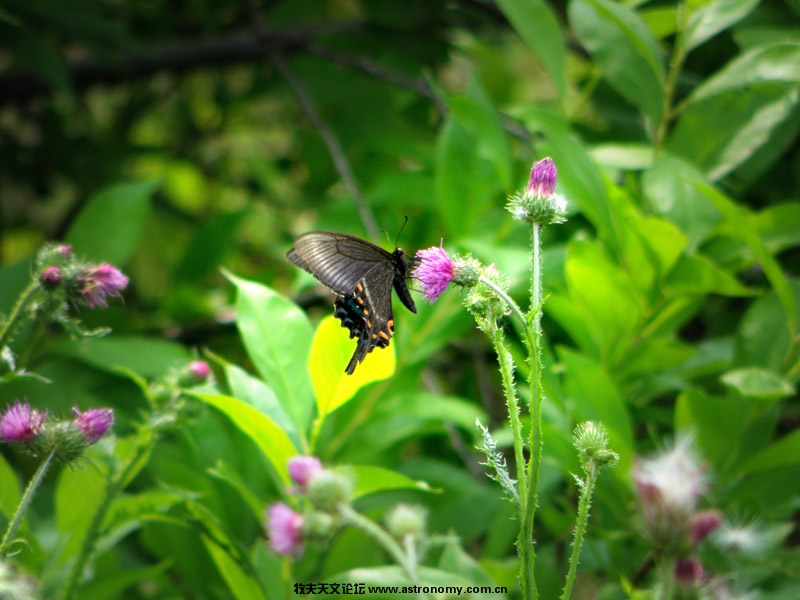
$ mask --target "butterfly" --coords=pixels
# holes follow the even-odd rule
[[[307,271],[336,294],[334,305],[334,314],[349,331],[351,339],[357,338],[356,349],[345,370],[346,374],[352,374],[357,366],[376,347],[386,348],[394,332],[391,292],[393,286],[403,304],[414,314],[417,310],[406,283],[408,264],[402,249],[398,248],[391,253],[369,242],[349,234],[321,231],[312,231],[299,236],[285,256],[289,261]]]

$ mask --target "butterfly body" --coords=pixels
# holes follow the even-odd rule
[[[347,234],[319,231],[314,231],[299,236],[286,256],[289,261],[307,271],[336,294],[334,315],[342,321],[342,326],[347,328],[351,338],[357,338],[356,350],[345,371],[351,375],[359,363],[376,347],[386,348],[394,332],[391,292],[393,287],[402,302],[411,312],[416,313],[416,307],[406,284],[407,263],[401,248],[391,253],[362,239]]]

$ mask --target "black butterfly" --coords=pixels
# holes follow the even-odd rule
[[[302,235],[296,239],[294,245],[286,254],[288,260],[312,274],[318,280],[336,293],[334,314],[350,332],[350,338],[358,338],[356,349],[345,370],[346,374],[352,374],[359,363],[376,347],[386,348],[394,331],[391,293],[392,285],[403,304],[414,314],[417,310],[406,283],[408,265],[402,249],[398,248],[392,253],[359,238],[347,234],[321,231],[314,231]]]

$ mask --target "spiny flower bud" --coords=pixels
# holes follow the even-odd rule
[[[458,257],[452,258],[441,246],[419,250],[416,255],[416,265],[411,273],[411,277],[419,281],[422,292],[432,304],[447,288],[451,282],[462,287],[470,288],[477,283],[480,273],[480,262],[470,257]]]
[[[327,512],[333,512],[341,504],[349,502],[352,496],[352,483],[349,477],[341,473],[336,472],[332,470],[323,470],[315,475],[308,483],[306,490],[307,496],[311,503],[316,509]]]
[[[573,435],[573,444],[580,454],[581,462],[584,470],[588,472],[593,467],[599,469],[607,466],[614,467],[618,462],[619,458],[618,454],[609,449],[607,432],[604,426],[598,422],[587,421],[576,426]]]
[[[53,289],[57,287],[61,280],[62,276],[61,269],[54,266],[46,268],[43,272],[40,280],[43,286],[48,289]]]
[[[426,532],[427,512],[425,508],[417,505],[411,505],[400,503],[386,516],[386,522],[387,528],[390,534],[397,539],[401,540],[411,535],[415,540],[419,540],[424,537]]]
[[[304,492],[312,479],[325,470],[320,460],[316,456],[299,455],[288,459],[288,469],[290,477],[297,485],[300,492]]]
[[[95,443],[105,436],[109,429],[113,426],[114,422],[113,410],[109,408],[92,408],[82,413],[76,405],[72,410],[75,417],[74,423],[85,435],[87,443],[91,445]]]
[[[548,157],[533,164],[528,184],[524,192],[513,195],[510,199],[507,207],[515,219],[526,222],[542,225],[565,222],[566,208],[566,199],[554,192],[557,180],[557,169],[551,158]]]

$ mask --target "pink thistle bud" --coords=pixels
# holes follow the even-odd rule
[[[97,306],[108,307],[106,296],[120,296],[120,291],[127,287],[129,280],[119,269],[108,263],[104,263],[86,270],[79,278],[80,282],[79,293],[83,295],[89,307],[93,309]]]
[[[705,573],[701,563],[692,559],[678,559],[675,566],[675,580],[681,587],[688,588],[693,588],[697,586],[701,583]]]
[[[43,286],[48,289],[54,289],[60,283],[62,275],[61,271],[58,267],[50,266],[45,269],[42,274],[40,280]]]
[[[268,521],[267,526],[270,546],[276,553],[281,555],[299,557],[303,551],[303,538],[302,531],[304,523],[303,516],[295,512],[286,503],[277,503],[268,508]]]
[[[82,413],[76,405],[72,410],[75,417],[74,423],[85,435],[89,445],[93,444],[105,436],[109,429],[113,426],[114,422],[113,410],[109,408],[90,409]]]
[[[60,245],[55,249],[57,253],[64,257],[70,257],[72,254],[72,245],[66,244]]]
[[[288,461],[288,469],[290,477],[297,485],[301,492],[305,491],[306,487],[313,477],[324,470],[322,463],[317,457],[313,456],[300,455],[292,457]]]
[[[422,292],[432,304],[446,289],[455,276],[456,268],[448,253],[441,247],[433,247],[416,252],[416,257],[420,263],[412,270],[411,277],[416,279],[421,283]]]
[[[190,373],[197,382],[201,383],[207,380],[211,372],[210,367],[207,362],[203,361],[194,361],[189,365],[188,369]]]
[[[40,432],[45,419],[47,415],[47,410],[43,413],[31,408],[27,401],[21,402],[17,399],[14,405],[7,408],[0,419],[0,438],[6,442],[27,442],[35,438]]]
[[[720,511],[713,509],[697,512],[692,519],[690,526],[690,536],[692,545],[695,546],[704,540],[709,534],[720,526],[723,520]]]
[[[534,163],[531,171],[528,185],[526,191],[539,196],[551,196],[554,192],[557,180],[557,169],[553,160],[549,157]]]

